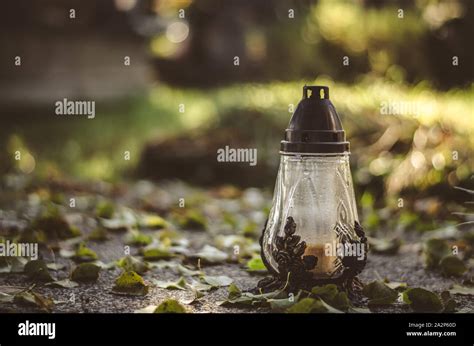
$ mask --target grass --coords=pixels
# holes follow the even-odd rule
[[[435,91],[422,82],[412,87],[383,80],[367,78],[356,85],[339,84],[325,78],[293,82],[277,82],[266,84],[240,84],[212,90],[178,89],[160,85],[150,90],[148,94],[134,99],[120,101],[113,105],[97,105],[96,119],[56,119],[46,122],[39,118],[26,117],[23,123],[17,123],[15,127],[3,127],[2,136],[7,142],[7,151],[11,155],[19,148],[31,153],[35,159],[37,173],[55,171],[64,172],[75,177],[111,180],[119,179],[125,171],[132,169],[139,159],[141,149],[148,140],[167,137],[188,131],[199,131],[213,126],[230,114],[259,113],[282,129],[282,133],[290,117],[289,108],[300,100],[303,85],[320,84],[329,86],[331,99],[341,116],[356,154],[371,148],[375,150],[365,162],[369,165],[371,161],[384,155],[386,148],[378,152],[372,147],[387,130],[397,128],[399,139],[405,141],[412,147],[415,131],[420,128],[440,128],[443,134],[441,143],[432,148],[427,145],[416,150],[430,154],[424,158],[431,166],[430,157],[436,154],[430,151],[442,152],[445,166],[451,164],[450,151],[458,150],[461,157],[460,163],[468,167],[458,172],[463,179],[473,166],[474,131],[473,98],[473,89],[444,92]],[[385,115],[381,113],[383,103],[397,104],[401,102],[419,106],[424,111],[419,114]],[[400,157],[391,158],[400,164],[405,156],[412,155],[414,149],[410,148]],[[131,151],[130,161],[124,160],[124,151]],[[423,160],[415,153],[415,159]]]

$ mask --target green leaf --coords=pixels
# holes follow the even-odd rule
[[[183,213],[179,214],[176,214],[176,219],[179,225],[182,229],[191,230],[205,230],[207,227],[207,221],[204,215],[200,212],[196,210],[192,209],[191,210],[187,210]]]
[[[104,227],[100,226],[99,226],[92,230],[91,233],[88,235],[87,239],[95,241],[105,241],[109,239],[109,236],[107,231]]]
[[[386,279],[385,278],[384,282],[386,285],[392,289],[397,290],[402,289],[406,289],[408,285],[406,284],[408,283],[402,282],[389,281]]]
[[[161,246],[156,246],[158,247],[145,248],[142,253],[145,260],[150,261],[156,261],[162,259],[169,259],[175,256],[171,253],[168,248]]]
[[[101,218],[110,219],[112,218],[115,211],[115,207],[111,202],[105,201],[99,201],[101,202],[97,203],[95,212],[97,216]]]
[[[228,299],[233,300],[231,299],[235,299],[241,296],[242,292],[241,291],[236,284],[232,283],[231,283],[228,288]]]
[[[200,291],[196,290],[193,290],[194,296],[188,299],[182,300],[181,302],[186,305],[190,305],[200,300],[204,295],[205,294]]]
[[[340,292],[335,284],[328,284],[324,286],[316,286],[312,288],[311,293],[312,296],[321,298],[323,301],[332,307],[341,310],[347,310],[351,305],[346,293],[344,292]]]
[[[95,264],[91,263],[81,263],[75,268],[71,274],[71,279],[76,282],[94,282],[98,279],[101,268]]]
[[[373,281],[364,287],[363,294],[370,299],[369,306],[386,305],[394,303],[398,297],[398,292],[389,287],[384,283],[380,281]]]
[[[181,274],[183,275],[194,276],[198,276],[203,275],[203,271],[199,270],[193,270],[186,267],[180,264],[179,263],[176,267],[177,271]]]
[[[317,298],[311,298],[307,297],[309,298],[304,298],[299,301],[286,310],[289,313],[324,313],[329,311],[329,310],[325,304],[323,303],[321,299]]]
[[[313,287],[311,291],[312,295],[313,295],[317,296],[325,300],[330,301],[336,297],[339,292],[337,286],[334,284],[328,284],[324,286],[317,286]]]
[[[168,289],[173,289],[186,290],[187,281],[183,278],[185,277],[180,277],[177,281],[167,281],[153,280],[152,282],[158,287]]]
[[[288,309],[296,303],[296,300],[294,300],[287,298],[284,298],[280,299],[270,299],[267,301],[270,305],[271,310],[274,312],[282,312]]]
[[[256,271],[260,272],[262,271],[266,271],[267,269],[264,264],[260,256],[261,255],[254,255],[247,263],[247,270],[251,272],[255,272]]]
[[[454,284],[452,288],[448,291],[452,294],[469,295],[474,295],[474,286],[468,287],[470,286],[463,286],[455,284]]]
[[[154,313],[185,313],[187,312],[184,306],[180,304],[177,300],[173,299],[167,299],[158,305],[156,309],[155,308]]]
[[[101,269],[108,270],[114,269],[117,265],[118,264],[114,261],[110,261],[112,262],[105,263],[99,260],[95,260],[97,261],[90,262],[88,262],[100,267]]]
[[[450,255],[443,257],[439,263],[439,265],[444,275],[449,276],[454,276],[458,277],[463,275],[468,269],[461,259],[454,255]]]
[[[433,238],[427,240],[423,245],[423,254],[425,262],[426,267],[431,269],[438,267],[439,263],[443,257],[444,257],[452,253],[446,241],[442,239]]]
[[[1,292],[0,293],[0,303],[13,303],[14,299],[14,296],[12,295]]]
[[[145,246],[151,244],[153,239],[150,235],[145,234],[135,229],[133,229],[128,231],[124,238],[124,242],[129,245],[140,246]]]
[[[413,310],[417,312],[440,312],[443,308],[443,304],[441,300],[438,295],[432,292],[422,288],[412,288],[403,292],[403,300],[412,307]]]
[[[118,260],[117,263],[118,266],[126,271],[134,271],[138,273],[139,274],[143,274],[148,271],[150,267],[149,263],[145,261],[141,261],[141,260],[132,256],[128,255]]]
[[[143,296],[147,294],[149,290],[149,286],[145,284],[143,278],[135,272],[131,271],[126,271],[119,276],[115,281],[115,285],[112,289],[112,293],[117,294],[124,295]]]
[[[49,282],[54,280],[51,276],[48,270],[46,263],[42,260],[32,260],[34,261],[30,261],[25,265],[24,270],[25,274],[32,280],[38,282]]]
[[[106,229],[106,230],[117,233],[124,232],[128,231],[135,223],[130,220],[117,218],[118,219],[100,219],[100,225]]]
[[[59,210],[55,210],[56,209],[51,209],[33,222],[32,228],[36,230],[43,231],[49,239],[67,239],[77,237],[81,235],[80,230],[75,227],[70,225],[66,220],[60,213]]]
[[[333,299],[332,301],[328,301],[327,303],[336,309],[345,311],[351,307],[351,303],[348,297],[346,292],[339,292]]]
[[[370,309],[357,307],[350,307],[347,311],[347,312],[352,313],[371,313]]]
[[[154,229],[160,229],[164,228],[168,226],[168,224],[165,219],[157,215],[143,215],[139,220],[139,225],[141,228]]]
[[[401,243],[400,239],[396,238],[390,239],[379,239],[370,237],[369,240],[370,247],[370,251],[377,253],[389,255],[393,255],[397,253],[400,247]]]
[[[43,296],[35,292],[31,291],[23,291],[18,293],[14,296],[13,302],[17,304],[36,307],[46,312],[50,312],[54,305],[53,299],[43,297]]]
[[[29,261],[25,258],[21,257],[0,257],[0,274],[3,273],[23,273],[24,271],[25,264]]]
[[[213,276],[203,275],[205,276],[201,276],[201,280],[206,283],[212,286],[213,287],[222,287],[229,286],[233,281],[234,280],[226,276]]]
[[[199,252],[194,255],[189,257],[200,259],[202,262],[212,264],[225,262],[229,258],[228,254],[214,247],[209,245],[205,245]]]
[[[66,266],[65,264],[57,263],[47,263],[47,266],[49,270],[55,271],[59,271],[65,268]]]
[[[75,282],[70,280],[71,279],[65,279],[63,280],[54,281],[52,282],[47,284],[47,286],[55,287],[60,288],[73,288],[79,286],[78,283]]]
[[[25,291],[26,287],[12,286],[0,286],[0,303],[13,303],[14,297],[17,294],[21,292]]]
[[[82,262],[90,262],[98,259],[98,257],[96,253],[91,249],[87,247],[84,243],[80,243],[73,257],[75,261]]]
[[[157,306],[155,305],[149,305],[145,307],[134,311],[134,313],[153,313],[155,310]]]
[[[440,296],[442,300],[444,307],[443,312],[447,313],[451,313],[456,311],[457,304],[455,300],[451,297],[451,295],[449,291],[443,291]]]
[[[192,281],[190,284],[191,289],[198,292],[204,292],[209,291],[214,288],[214,287],[208,284],[197,281]]]

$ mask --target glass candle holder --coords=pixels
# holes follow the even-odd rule
[[[281,159],[274,192],[273,204],[261,239],[262,255],[265,264],[271,272],[283,279],[290,274],[297,279],[311,281],[327,281],[336,280],[346,276],[354,276],[362,270],[366,259],[366,239],[359,222],[349,162],[349,144],[345,139],[345,134],[339,117],[329,98],[329,89],[325,87],[305,87],[303,99],[291,119],[285,137],[281,144]]]

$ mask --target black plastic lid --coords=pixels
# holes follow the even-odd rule
[[[349,142],[345,140],[345,135],[340,118],[336,111],[335,107],[329,99],[329,88],[325,86],[303,86],[303,98],[299,103],[293,115],[285,132],[285,139],[281,141],[281,153],[330,154],[344,153],[349,151]]]

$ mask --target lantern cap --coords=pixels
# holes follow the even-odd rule
[[[333,104],[329,99],[329,88],[326,86],[305,86],[303,88],[303,98],[299,103],[293,115],[285,132],[285,139],[281,141],[281,153],[326,154],[333,154],[349,152],[349,142],[346,141],[345,134],[340,118]]]

